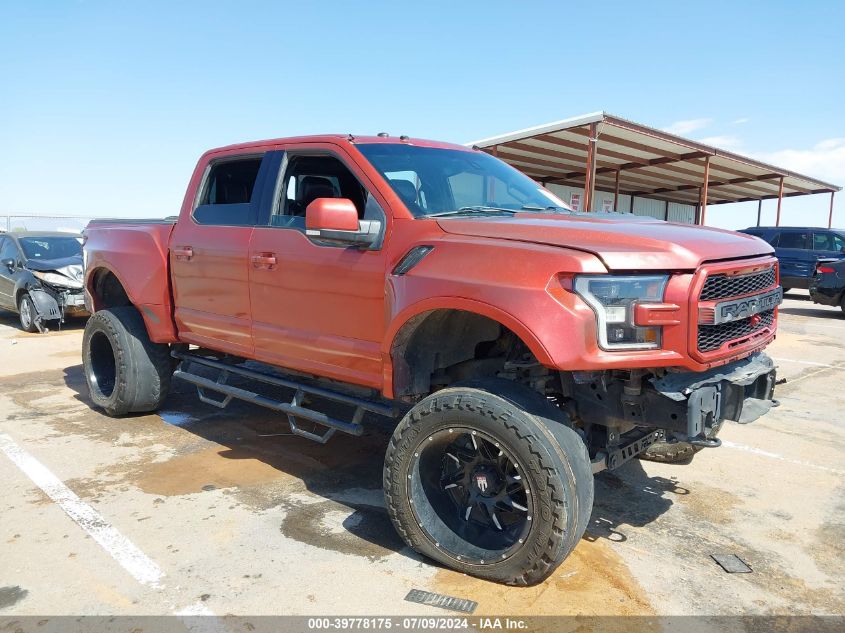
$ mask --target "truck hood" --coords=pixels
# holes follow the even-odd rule
[[[773,248],[764,241],[753,236],[720,229],[665,222],[646,217],[605,213],[573,214],[535,214],[521,213],[515,216],[438,218],[438,224],[446,232],[451,234],[512,240],[563,247],[591,253],[600,258],[609,270],[694,270],[707,261],[745,258],[773,253]]]

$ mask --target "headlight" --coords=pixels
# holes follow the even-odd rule
[[[69,289],[82,289],[82,283],[71,279],[63,275],[53,272],[31,271],[34,276],[48,284]]]
[[[575,278],[574,289],[594,310],[597,320],[598,342],[601,348],[609,351],[618,350],[652,349],[660,347],[662,328],[654,326],[644,327],[634,325],[634,312],[637,302],[662,302],[668,276],[664,275],[640,276],[602,276],[579,276]]]

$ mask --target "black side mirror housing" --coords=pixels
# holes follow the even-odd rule
[[[5,259],[0,262],[1,264],[7,268],[10,272],[15,272],[13,271],[17,268],[16,261],[13,259]]]

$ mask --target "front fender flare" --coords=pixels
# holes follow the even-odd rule
[[[475,300],[455,297],[432,297],[405,307],[392,318],[384,338],[381,350],[382,355],[384,395],[389,398],[393,398],[393,363],[392,352],[396,338],[404,326],[414,318],[427,312],[440,309],[464,311],[479,314],[495,321],[506,327],[522,340],[540,363],[549,366],[554,365],[551,355],[536,335],[522,322],[512,315],[491,304]]]

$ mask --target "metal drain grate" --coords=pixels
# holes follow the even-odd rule
[[[412,589],[405,598],[406,601],[432,606],[444,609],[472,614],[477,607],[478,602],[425,591],[422,590]]]

